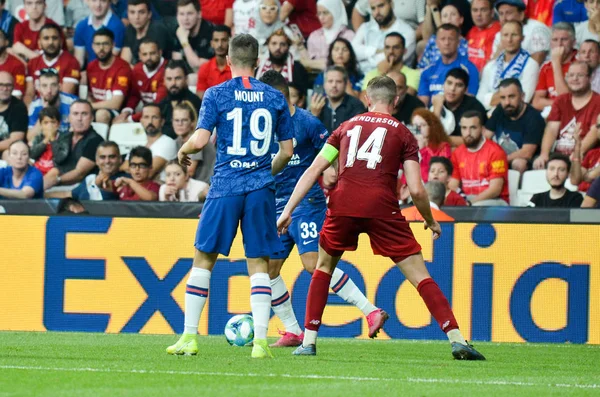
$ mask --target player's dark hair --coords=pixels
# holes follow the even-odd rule
[[[332,42],[329,47],[327,59],[327,67],[335,65],[332,56],[333,49],[336,43],[343,43],[347,48],[350,54],[348,62],[344,66],[348,76],[359,76],[360,74],[358,70],[358,63],[357,59],[356,54],[351,44],[347,39],[339,37]]]
[[[392,104],[396,96],[396,85],[394,81],[390,77],[384,76],[378,76],[369,81],[367,88],[367,95],[373,103],[377,103]]]
[[[284,95],[286,99],[289,99],[289,86],[287,80],[278,72],[274,70],[268,70],[260,79],[260,81],[280,91]]]
[[[551,161],[563,161],[567,166],[567,173],[570,173],[572,163],[568,156],[564,154],[560,153],[554,153],[550,155],[546,164],[546,170]]]
[[[338,72],[342,74],[344,82],[347,83],[348,79],[348,74],[347,70],[343,67],[336,65],[332,65],[328,67],[327,67],[324,73],[324,80],[326,80],[326,77],[329,72]]]
[[[405,43],[406,43],[405,39],[403,35],[397,32],[390,32],[392,33],[388,33],[385,37],[385,41],[386,40],[389,38],[398,38],[402,41],[401,42],[404,49],[406,47]]]
[[[446,23],[439,26],[436,31],[436,35],[440,30],[450,31],[454,31],[457,35],[458,36],[460,36],[461,32],[459,28],[457,26],[447,23]]]
[[[453,171],[453,167],[452,163],[448,158],[440,156],[435,156],[430,159],[429,167],[430,169],[432,165],[436,163],[442,164],[446,170],[448,174],[448,175],[452,175]]]
[[[216,25],[213,29],[213,34],[216,32],[227,33],[230,38],[231,36],[231,30],[228,26],[224,25]]]
[[[448,79],[448,77],[452,77],[460,80],[464,83],[465,87],[468,87],[470,79],[468,72],[463,69],[459,67],[450,70],[447,74],[444,80],[444,81]]]
[[[113,141],[107,140],[108,141],[103,141],[98,145],[98,149],[103,148],[114,148],[116,151],[118,156],[120,156],[120,149],[117,143]]]
[[[144,160],[148,166],[152,166],[152,153],[150,149],[144,146],[137,146],[132,149],[129,155],[129,157],[130,161],[133,157],[137,157],[140,158]]]
[[[508,87],[512,85],[516,86],[518,88],[519,92],[523,92],[523,90],[521,82],[516,78],[506,78],[501,81],[499,85],[499,88],[504,88]]]
[[[585,43],[590,43],[594,44],[599,52],[600,52],[600,42],[596,40],[592,39],[587,39],[583,41],[582,45]]]
[[[150,37],[146,36],[139,42],[139,46],[140,48],[142,44],[154,44],[156,45],[158,50],[162,50],[161,49],[158,42],[154,39]]]
[[[128,6],[147,5],[146,6],[149,12],[152,12],[150,0],[128,0],[127,3]]]
[[[94,39],[99,36],[107,37],[110,38],[111,42],[114,43],[114,41],[115,37],[113,32],[109,29],[105,27],[102,27],[96,31],[93,35],[93,39]]]
[[[177,8],[186,6],[190,4],[192,4],[197,12],[200,12],[201,10],[200,2],[197,0],[178,0],[177,3]]]
[[[170,69],[172,70],[177,69],[181,69],[184,75],[188,74],[187,73],[187,69],[185,61],[181,60],[171,60],[166,64],[166,69]]]
[[[40,122],[42,122],[44,118],[49,118],[56,121],[60,121],[61,117],[59,110],[56,107],[52,106],[48,106],[40,110],[39,116],[38,118]]]
[[[144,110],[149,108],[153,108],[157,109],[161,117],[161,119],[165,119],[164,118],[162,114],[161,109],[159,105],[155,103],[146,103],[148,104],[144,104],[142,110],[142,115],[144,111]]]
[[[477,118],[479,120],[480,126],[484,127],[483,126],[485,122],[484,117],[482,113],[476,110],[469,110],[465,112],[462,114],[461,119]]]
[[[259,47],[258,42],[254,37],[248,34],[241,34],[235,36],[231,41],[229,47],[229,58],[231,63],[235,66],[243,68],[250,68],[254,69],[256,67],[258,56],[258,51]]]
[[[49,23],[47,22],[41,27],[39,31],[39,35],[41,36],[43,31],[45,30],[52,29],[56,30],[62,42],[61,31],[62,33],[62,31],[60,27],[55,23]]]
[[[92,105],[89,101],[84,99],[79,98],[77,99],[71,103],[70,109],[77,104],[83,104],[89,107],[90,113],[93,113],[93,109]]]

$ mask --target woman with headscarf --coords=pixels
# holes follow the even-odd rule
[[[278,0],[259,0],[255,16],[250,22],[251,26],[249,29],[249,34],[256,38],[259,44],[259,55],[268,52],[266,45],[267,39],[276,31],[283,28],[287,36],[292,40],[295,38],[291,30],[281,22],[279,16],[281,7]],[[294,53],[291,47],[290,50]]]

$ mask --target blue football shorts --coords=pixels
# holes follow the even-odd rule
[[[320,203],[303,205],[297,208],[292,215],[292,220],[287,233],[283,234],[279,237],[284,247],[282,251],[279,251],[271,255],[271,259],[284,259],[288,258],[295,244],[300,255],[309,252],[318,252],[319,240],[319,235],[325,218],[326,210],[326,203]]]

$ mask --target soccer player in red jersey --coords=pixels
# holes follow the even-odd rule
[[[126,99],[130,91],[131,75],[131,70],[128,63],[113,53],[114,41],[114,33],[106,28],[101,28],[95,32],[92,46],[98,58],[89,63],[87,68],[88,86],[88,96],[95,111],[95,121],[101,123],[110,124],[112,120],[126,103]]]
[[[39,56],[38,38],[41,27],[48,23],[52,23],[58,25],[53,20],[45,16],[46,3],[45,0],[24,0],[24,8],[29,19],[21,22],[16,25],[14,31],[12,51],[17,55],[21,56],[27,60],[32,59]],[[61,45],[65,46],[61,35]],[[62,48],[66,49],[66,46]]]
[[[416,241],[408,224],[401,214],[396,195],[397,174],[402,165],[406,176],[407,184],[415,205],[425,220],[424,226],[432,230],[434,240],[442,233],[439,225],[433,218],[427,193],[423,187],[416,140],[407,128],[391,116],[397,100],[395,83],[390,77],[382,76],[375,78],[368,83],[366,96],[369,112],[355,116],[341,125],[332,135],[320,153],[298,182],[291,197],[278,220],[278,230],[284,234],[291,222],[291,214],[322,173],[339,157],[338,183],[336,189],[331,192],[326,219],[321,231],[318,262],[310,284],[306,306],[305,333],[303,343],[294,351],[294,355],[316,355],[316,340],[328,294],[331,275],[344,252],[356,250],[359,234],[364,232],[369,235],[373,252],[390,258],[417,289],[431,313],[451,342],[453,355],[456,359],[481,360],[486,359],[466,342],[458,328],[457,322],[447,300],[438,286],[430,276],[425,266],[420,246]]]
[[[14,77],[14,87],[12,95],[20,99],[23,97],[25,90],[25,64],[20,59],[13,55],[8,53],[7,49],[9,44],[9,40],[4,31],[0,29],[0,72],[6,72],[10,74]]]

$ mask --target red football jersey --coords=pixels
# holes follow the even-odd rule
[[[20,42],[28,48],[33,51],[39,50],[38,40],[39,36],[39,31],[32,31],[29,25],[29,20],[25,20],[15,25],[13,36],[13,42],[15,43]],[[58,24],[51,19],[46,17],[45,25],[49,23],[59,26]],[[63,50],[67,50],[66,43],[63,36],[62,32],[60,32],[63,44]]]
[[[507,157],[505,152],[499,145],[492,141],[486,140],[482,147],[476,152],[470,151],[464,144],[460,146],[453,152],[452,156],[453,170],[452,177],[461,181],[462,187],[462,191],[467,195],[477,195],[488,189],[491,180],[497,178],[502,178],[504,182],[499,198],[504,200],[508,203],[509,198],[508,187],[508,176]]]
[[[397,218],[400,210],[396,194],[398,172],[404,162],[408,160],[419,162],[417,141],[409,130],[401,123],[390,115],[376,112],[369,112],[356,116],[343,123],[328,139],[328,143],[339,150],[339,160],[338,181],[335,189],[331,190],[328,208],[328,216],[344,216],[364,218]]]
[[[114,95],[122,95],[126,97],[129,94],[131,81],[131,69],[128,63],[119,57],[115,57],[112,65],[106,69],[101,68],[98,58],[90,63],[87,68],[88,84],[88,92],[89,98],[94,102],[102,101],[111,99]]]
[[[451,190],[445,198],[444,205],[445,206],[466,206],[467,204],[465,200],[461,195],[456,192]]]
[[[600,166],[600,148],[596,148],[588,151],[585,156],[581,164],[581,166],[585,168],[589,171],[595,169]],[[586,192],[589,188],[591,184],[590,182],[581,182],[579,185],[579,191]]]
[[[164,75],[166,64],[165,60],[161,59],[158,68],[152,72],[148,72],[147,67],[141,62],[137,63],[132,70],[131,94],[127,102],[126,108],[130,108],[134,111],[141,99],[144,104],[154,103],[158,103],[166,96],[167,92],[164,83]]]
[[[548,98],[552,99],[556,98],[558,94],[555,87],[554,76],[551,61],[547,61],[547,62],[543,64],[540,70],[538,82],[536,87],[536,91],[547,91],[548,95]],[[577,51],[574,50],[570,60],[562,65],[562,72],[564,77],[567,73],[572,61],[575,60],[576,55]]]
[[[575,145],[574,134],[577,123],[581,123],[581,138],[585,137],[596,122],[597,117],[600,113],[600,94],[592,93],[591,99],[586,105],[579,109],[575,110],[572,103],[572,94],[571,93],[561,95],[555,99],[550,112],[547,118],[547,122],[559,121],[560,125],[559,130],[554,151],[568,155],[573,152]]]
[[[493,54],[493,44],[496,33],[500,30],[501,27],[499,21],[495,21],[490,25],[483,29],[473,26],[468,33],[466,37],[468,44],[468,58],[477,68],[481,72],[486,64],[490,59]]]
[[[28,62],[27,69],[27,81],[34,81],[36,90],[39,90],[39,81],[40,71],[45,68],[53,68],[57,70],[59,74],[59,80],[62,84],[63,82],[79,84],[80,78],[80,65],[76,58],[67,51],[61,51],[58,57],[52,60],[47,60],[44,55],[32,59]]]
[[[7,54],[7,60],[2,64],[0,64],[0,71],[7,72],[14,76],[14,84],[13,95],[16,94],[24,95],[25,91],[25,67],[24,63],[14,56],[10,54]]]

